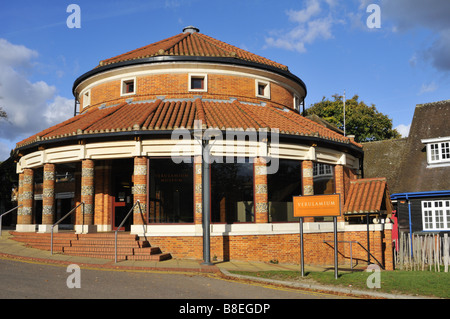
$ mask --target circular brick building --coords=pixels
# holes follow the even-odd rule
[[[218,259],[277,260],[291,262],[298,260],[298,220],[292,214],[292,196],[340,193],[343,208],[350,181],[358,177],[363,154],[361,146],[349,138],[301,115],[301,111],[307,92],[304,82],[285,66],[200,33],[196,27],[186,27],[180,34],[100,62],[98,66],[82,75],[74,81],[75,114],[72,118],[17,143],[19,185],[17,231],[50,232],[51,225],[71,209],[82,203],[75,214],[59,226],[73,228],[78,232],[104,232],[115,230],[138,200],[134,213],[123,225],[124,231],[147,236],[150,241],[176,257],[202,259],[202,141],[208,134],[210,215],[211,225],[211,254]],[[307,219],[306,232],[331,232],[326,219]],[[343,213],[338,222],[344,226],[346,217]]]

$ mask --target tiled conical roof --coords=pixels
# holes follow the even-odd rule
[[[302,116],[293,110],[282,108],[270,103],[264,104],[246,103],[235,100],[205,100],[198,99],[174,100],[158,100],[146,102],[123,103],[119,105],[103,108],[96,108],[83,113],[68,120],[45,130],[18,143],[18,148],[40,141],[51,140],[73,136],[81,136],[85,134],[96,134],[120,132],[171,130],[179,128],[194,129],[194,121],[199,120],[209,128],[217,128],[221,130],[264,129],[269,130],[278,129],[280,134],[309,136],[337,142],[361,146],[340,134]]]
[[[198,29],[193,27],[186,27],[184,32],[160,41],[148,45],[128,52],[111,58],[100,61],[99,66],[111,65],[115,63],[161,56],[192,56],[209,57],[230,58],[257,63],[277,68],[283,70],[288,70],[287,66],[278,63],[218,40],[198,32]]]

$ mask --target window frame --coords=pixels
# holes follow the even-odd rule
[[[255,82],[255,93],[256,97],[264,98],[266,99],[270,99],[271,97],[271,95],[270,82],[256,79]],[[259,88],[263,85],[264,87],[264,94],[261,95],[259,92]]]
[[[422,215],[422,225],[423,231],[450,231],[450,200],[443,199],[445,200],[427,200],[421,201]]]
[[[132,78],[127,78],[121,79],[121,83],[120,90],[121,96],[124,96],[135,95],[137,91],[137,86],[136,77],[130,77]],[[125,87],[131,82],[133,82],[133,92],[126,92]]]
[[[189,73],[188,86],[188,91],[191,92],[207,92],[208,90],[208,75],[204,73]],[[195,79],[202,79],[203,81],[203,88],[198,89],[192,87],[192,80]]]
[[[426,144],[426,148],[427,158],[428,167],[435,167],[450,166],[450,137],[441,137],[443,138],[425,139],[421,140],[422,143]]]
[[[91,91],[90,89],[83,92],[82,93],[83,102],[82,105],[83,109],[91,105]]]

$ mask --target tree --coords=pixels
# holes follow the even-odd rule
[[[402,137],[396,129],[392,129],[392,120],[386,115],[379,112],[373,103],[370,107],[362,101],[358,101],[359,95],[355,95],[350,99],[345,102],[345,127],[346,135],[355,135],[355,141],[360,142],[364,142],[398,138]],[[334,125],[344,131],[344,122],[343,97],[335,93],[333,102],[323,97],[322,101],[313,104],[307,110],[307,114],[314,114]]]
[[[3,110],[1,106],[0,107],[0,119],[3,118],[7,119],[5,118],[7,118],[7,113]]]

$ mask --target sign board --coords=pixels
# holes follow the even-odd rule
[[[321,195],[299,196],[293,196],[293,217],[326,217],[331,216],[336,217],[341,215],[340,204],[340,194],[334,194],[330,195]]]

